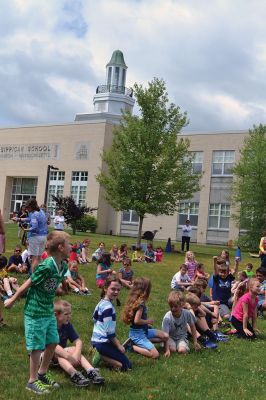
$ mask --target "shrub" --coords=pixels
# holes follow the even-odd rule
[[[95,233],[95,232],[97,228],[97,219],[92,215],[86,215],[80,219],[76,221],[76,227],[77,231],[85,232],[88,231]]]

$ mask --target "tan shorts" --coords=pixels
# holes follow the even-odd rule
[[[186,352],[190,351],[189,350],[189,348],[188,341],[183,339],[178,340],[174,340],[171,338],[169,338],[168,341],[169,346],[172,352],[173,351],[177,351],[181,348],[185,348]]]

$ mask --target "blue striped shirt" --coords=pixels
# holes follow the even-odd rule
[[[111,338],[115,337],[116,322],[116,318],[115,309],[111,301],[107,299],[102,299],[97,305],[94,311],[93,318],[94,326],[91,340],[93,344],[94,343],[99,343],[108,342]]]

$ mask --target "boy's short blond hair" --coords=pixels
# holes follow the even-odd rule
[[[200,306],[201,304],[201,302],[199,298],[196,294],[192,293],[188,293],[186,296],[186,302],[190,304],[191,306],[195,305],[193,306]]]
[[[174,305],[180,305],[185,302],[185,299],[183,293],[179,291],[171,291],[168,297],[168,302],[169,306]]]
[[[65,232],[59,231],[53,231],[49,233],[47,237],[47,242],[46,244],[48,253],[52,255],[57,253],[58,249],[58,247],[60,244],[64,244],[66,240],[67,240],[71,237]]]
[[[54,303],[54,309],[55,313],[60,314],[62,314],[65,310],[67,308],[71,308],[71,304],[65,300],[59,300]]]

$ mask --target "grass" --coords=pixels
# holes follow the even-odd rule
[[[220,343],[217,351],[203,350],[199,352],[192,351],[187,355],[183,356],[173,355],[168,359],[164,359],[163,354],[158,361],[151,361],[135,354],[128,354],[133,363],[133,371],[125,374],[112,372],[102,367],[101,371],[106,380],[106,384],[100,388],[90,386],[82,389],[72,386],[68,378],[62,371],[55,369],[53,373],[62,386],[50,396],[53,400],[64,399],[85,399],[89,396],[96,400],[164,399],[218,400],[251,399],[261,400],[265,399],[264,387],[266,370],[265,366],[266,350],[265,342],[266,324],[265,320],[259,320],[258,325],[262,332],[260,339],[254,342],[241,341],[236,338],[231,338],[230,343]],[[25,347],[23,325],[23,314],[24,298],[16,303],[12,309],[3,311],[7,326],[0,329],[0,379],[1,385],[0,398],[11,399],[19,398],[21,400],[33,398],[36,396],[24,389],[28,378],[28,359]],[[159,264],[133,264],[135,276],[146,276],[152,280],[152,291],[148,304],[149,317],[155,317],[155,327],[160,328],[162,318],[168,309],[166,300],[169,292],[171,278],[185,257],[179,253],[164,254],[163,262]],[[99,291],[95,285],[95,263],[80,267],[81,274],[85,276],[89,287],[93,288],[93,295],[88,297],[82,297],[71,295],[64,297],[72,304],[73,312],[72,321],[83,342],[85,355],[90,358],[90,339],[93,327],[92,320],[92,313],[99,299]],[[221,247],[207,246],[202,246],[191,244],[191,248],[195,253],[198,260],[204,263],[207,271],[211,272],[212,257],[221,251]],[[130,245],[134,243],[134,239],[90,234],[91,244],[91,249],[95,249],[99,241],[104,241],[108,250],[113,243],[120,244],[125,241]],[[11,255],[14,247],[17,243],[17,229],[15,225],[7,225],[7,256]],[[127,338],[128,328],[120,320],[121,309],[117,307],[117,336],[122,341]],[[248,254],[243,253],[242,268],[246,262],[253,262],[255,268],[259,266],[259,259],[250,259]],[[124,305],[127,292],[124,288],[119,299]],[[73,240],[81,240],[89,235],[81,234],[76,236]],[[234,256],[234,250],[230,250],[232,260]],[[160,244],[164,247],[165,243],[155,242],[155,245]],[[20,283],[24,279],[19,277]],[[180,244],[175,245],[180,248]]]

